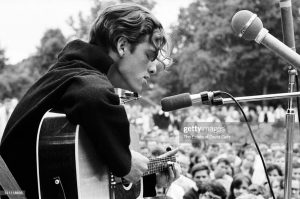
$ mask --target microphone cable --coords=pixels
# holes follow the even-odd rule
[[[216,93],[224,94],[225,95],[231,98],[239,108],[242,113],[248,127],[250,133],[255,145],[260,157],[260,158],[262,161],[263,166],[267,180],[270,189],[271,195],[274,199],[275,199],[275,197],[270,181],[267,171],[265,163],[262,155],[258,145],[251,128],[247,118],[241,106],[237,100],[230,94],[226,92],[220,91],[216,91]]]

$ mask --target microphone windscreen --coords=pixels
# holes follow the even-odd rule
[[[189,93],[185,93],[181,94],[164,98],[161,101],[162,110],[165,111],[171,111],[192,106],[192,101]]]
[[[252,22],[250,20],[253,15],[255,14],[250,11],[246,10],[242,10],[238,12],[232,17],[231,26],[235,34],[239,35],[243,30],[244,32],[241,37],[247,40],[253,40],[256,38],[260,31],[263,27],[262,20],[261,22],[260,18],[256,17],[255,18]],[[252,24],[248,24],[250,21],[251,23]]]

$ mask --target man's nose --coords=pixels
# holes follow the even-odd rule
[[[157,66],[156,61],[152,62],[151,62],[148,67],[148,69],[147,69],[149,74],[152,75],[158,74],[157,73]]]

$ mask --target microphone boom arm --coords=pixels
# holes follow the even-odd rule
[[[282,93],[274,94],[256,95],[252,96],[236,97],[234,98],[239,102],[244,102],[259,101],[268,100],[277,99],[281,99],[294,97],[298,97],[300,96],[300,92],[292,92],[290,93]],[[222,99],[223,103],[221,104],[229,104],[236,103],[230,98],[226,98]]]

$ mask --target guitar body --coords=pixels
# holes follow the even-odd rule
[[[143,185],[142,180],[136,183],[125,184],[120,178],[113,176],[97,154],[83,129],[78,125],[71,124],[63,114],[47,112],[41,120],[37,137],[36,146],[37,170],[39,197],[41,199],[121,199],[133,199],[142,198],[143,194]],[[175,162],[175,156],[170,157],[152,159],[148,165],[149,170],[143,174],[148,175],[165,170],[169,161]],[[139,141],[137,136],[131,129],[131,143],[130,148],[139,152]]]
[[[86,136],[84,130],[78,125],[73,125],[66,119],[65,115],[47,112],[41,122],[37,139],[36,149],[38,182],[39,186],[39,195],[40,199],[58,199],[62,198],[73,199],[115,199],[138,198],[141,194],[141,183],[130,184],[127,188],[119,179],[112,176],[105,165],[97,155],[90,142]]]

